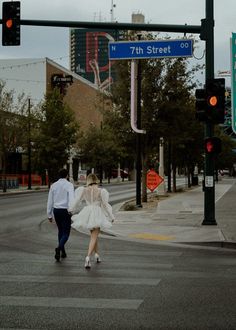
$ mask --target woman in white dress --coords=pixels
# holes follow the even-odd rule
[[[81,228],[90,230],[91,235],[88,249],[88,253],[85,259],[85,268],[90,270],[91,266],[90,258],[94,251],[95,254],[95,259],[97,263],[101,262],[98,252],[98,236],[101,229],[106,229],[111,228],[112,224],[115,220],[112,211],[112,207],[108,202],[109,198],[109,194],[106,189],[98,187],[99,180],[95,174],[89,174],[87,178],[87,183],[86,187],[80,187],[76,189],[75,194],[75,199],[71,206],[70,204],[69,211],[73,214],[72,219],[72,223],[71,227],[78,231]],[[84,200],[87,204],[80,212],[76,214],[76,213]]]

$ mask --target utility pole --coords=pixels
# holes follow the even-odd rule
[[[214,169],[214,155],[210,153],[205,153],[205,160],[204,183],[204,217],[202,225],[217,225],[215,218],[215,192]],[[214,78],[214,11],[213,4],[214,0],[206,0],[206,19],[201,21],[204,28],[203,33],[202,39],[206,40],[206,68],[205,72],[206,76],[206,80]],[[212,137],[214,134],[214,125],[209,119],[205,125],[205,137]]]
[[[141,184],[142,176],[141,178],[142,170],[142,149],[141,138],[141,134],[136,134],[136,186],[136,207],[142,207],[141,198]],[[138,60],[137,69],[137,128],[141,130],[141,60]],[[141,34],[138,34],[138,40],[142,39],[141,38]]]
[[[164,168],[164,138],[162,137],[160,137],[159,148],[159,175],[164,179],[165,179]],[[158,189],[158,193],[163,195],[164,193],[165,195],[165,180],[159,185]]]
[[[110,12],[111,18],[111,22],[114,22],[114,9],[116,6],[117,5],[113,3],[113,0],[111,0],[111,7]]]
[[[31,107],[30,98],[28,98],[28,190],[31,190],[32,188],[31,183],[32,185],[31,174]]]

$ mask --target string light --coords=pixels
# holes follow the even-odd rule
[[[11,70],[17,68],[27,67],[31,65],[36,65],[48,62],[46,57],[45,59],[36,61],[34,62],[30,62],[19,64],[4,66],[0,66],[0,70],[5,70],[9,69]],[[14,81],[18,82],[35,83],[45,83],[45,81],[35,80],[24,79],[14,78],[1,77],[1,80],[4,81]],[[67,58],[69,58],[69,56],[60,56],[62,57],[53,58],[52,61],[61,60]],[[0,61],[1,63],[1,58]],[[16,59],[11,59],[14,60]]]
[[[30,62],[26,63],[18,64],[6,66],[0,66],[0,70],[10,69],[24,67],[24,66],[35,65],[42,63],[46,63],[46,57],[45,59],[38,61],[34,62]],[[52,60],[54,61],[59,60],[66,59],[64,58],[69,58],[69,56],[63,56],[61,57],[53,58]],[[0,61],[1,63],[1,60],[5,60],[4,59],[0,59]],[[16,60],[17,59],[13,59],[11,60]],[[10,62],[11,59],[9,59]]]
[[[25,82],[29,82],[32,83],[30,82],[37,83],[45,83],[45,81],[35,80],[28,80],[15,78],[11,78],[1,77],[1,80],[4,81],[14,81],[23,82],[21,81]]]

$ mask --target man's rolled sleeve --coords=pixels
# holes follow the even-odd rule
[[[68,212],[71,212],[70,207],[73,203],[74,201],[75,192],[74,194],[74,187],[72,183],[69,187],[68,196]]]
[[[53,193],[51,188],[50,188],[48,197],[47,206],[47,214],[48,218],[52,218],[53,216]]]

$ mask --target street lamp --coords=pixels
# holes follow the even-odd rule
[[[31,108],[30,97],[28,100],[28,190],[31,190],[32,188],[31,171],[32,170],[31,167]]]

